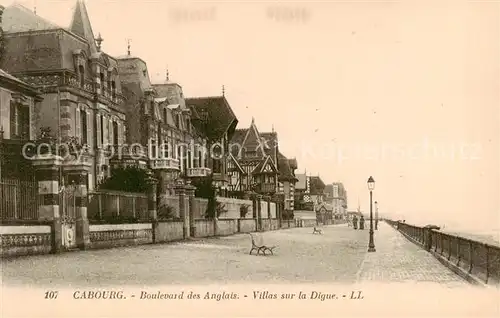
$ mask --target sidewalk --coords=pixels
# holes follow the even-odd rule
[[[363,283],[365,282],[404,283],[412,282],[435,283],[448,287],[464,287],[469,286],[468,283],[443,265],[429,253],[408,240],[401,234],[384,222],[379,222],[378,230],[374,231],[374,239],[377,252],[367,253],[357,274],[357,283]]]

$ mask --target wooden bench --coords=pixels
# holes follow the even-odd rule
[[[314,227],[312,235],[313,234],[322,234],[322,230],[317,228],[318,227]]]
[[[256,250],[258,255],[262,252],[263,255],[266,255],[266,252],[270,252],[273,256],[273,250],[277,247],[275,246],[267,246],[263,244],[259,245],[257,245],[254,237],[251,233],[247,233],[250,235],[251,239],[252,246],[250,251],[249,254],[250,256],[254,250]]]

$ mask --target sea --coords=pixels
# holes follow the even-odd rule
[[[468,222],[464,221],[442,220],[439,222],[433,222],[428,219],[426,223],[424,220],[412,220],[412,218],[403,218],[406,222],[408,224],[419,226],[423,226],[431,224],[439,226],[442,232],[448,233],[493,245],[500,246],[500,222],[492,222],[488,224],[481,224]]]

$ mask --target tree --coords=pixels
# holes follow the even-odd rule
[[[195,179],[192,184],[196,187],[195,196],[198,197],[208,199],[207,209],[205,213],[206,218],[214,218],[217,212],[217,216],[224,212],[217,207],[216,197],[216,189],[213,185],[213,175],[211,174],[208,176],[203,178]]]

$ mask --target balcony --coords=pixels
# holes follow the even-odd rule
[[[255,191],[259,193],[275,193],[277,188],[275,183],[260,183],[255,185]]]
[[[156,170],[176,170],[176,171],[180,170],[180,163],[178,159],[170,158],[160,158],[156,159],[151,159],[150,161],[150,165],[151,169]]]
[[[210,175],[211,171],[209,168],[203,167],[200,167],[196,168],[188,168],[187,171],[187,176],[190,177],[206,177]]]

